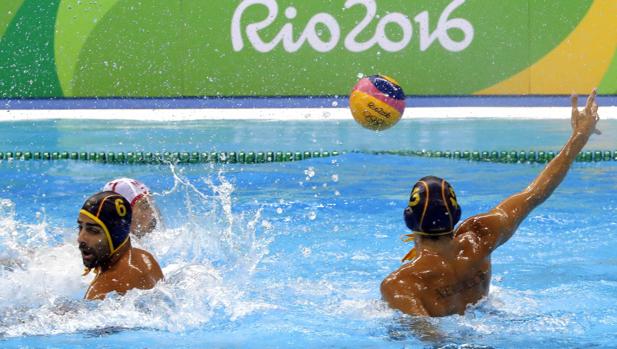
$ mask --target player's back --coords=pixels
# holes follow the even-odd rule
[[[478,246],[479,241],[474,232],[463,229],[462,233],[455,234],[454,238],[448,244],[442,244],[438,251],[433,251],[429,249],[422,249],[418,251],[418,256],[411,262],[403,266],[386,278],[382,284],[382,291],[385,300],[392,305],[408,313],[432,316],[445,316],[455,314],[463,314],[468,305],[476,303],[488,294],[491,270],[490,255],[486,255]],[[400,301],[413,305],[409,308],[395,306]],[[462,223],[461,228],[466,226]]]

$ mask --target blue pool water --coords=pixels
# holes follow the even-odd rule
[[[223,348],[330,347],[558,348],[617,347],[617,162],[577,163],[554,195],[530,215],[510,241],[494,253],[490,296],[465,314],[419,322],[390,309],[380,301],[379,282],[396,267],[410,247],[399,239],[407,231],[401,217],[412,184],[428,173],[448,178],[457,191],[464,218],[490,209],[505,197],[524,188],[542,170],[542,164],[499,164],[360,153],[349,153],[335,157],[271,164],[118,165],[68,161],[0,161],[0,180],[0,270],[0,348],[128,347]],[[242,151],[367,150],[431,149],[436,150],[558,150],[569,134],[569,121],[459,120],[406,120],[387,132],[369,132],[348,121],[300,122],[224,122],[142,123],[127,121],[49,121],[0,123],[1,151]],[[76,214],[84,199],[110,179],[122,176],[139,178],[150,186],[165,218],[165,227],[135,243],[155,254],[167,279],[152,290],[129,292],[125,297],[109,297],[100,303],[82,301],[89,279],[81,277],[82,265],[75,241]],[[591,139],[588,150],[617,150],[616,121],[602,121],[603,135]],[[437,334],[426,336],[428,326]]]

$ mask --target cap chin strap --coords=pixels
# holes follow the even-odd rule
[[[452,230],[449,231],[437,233],[429,233],[417,231],[413,231],[413,233],[412,234],[408,234],[406,235],[410,235],[417,234],[423,236],[441,236],[450,234],[454,231]]]
[[[401,238],[403,242],[407,243],[415,241],[415,234],[423,236],[440,236],[447,235],[453,233],[453,230],[445,232],[437,233],[428,233],[416,231],[412,233],[408,234],[404,234]],[[417,254],[415,245],[402,259],[401,262],[409,261],[413,261]]]
[[[85,276],[88,275],[93,269],[95,274],[99,274],[100,270],[99,267],[91,268],[86,268],[88,267],[84,268],[84,272],[83,272],[82,276]]]
[[[88,275],[92,270],[97,276],[101,271],[101,267],[99,266],[92,268],[85,267],[83,272],[82,277]],[[121,247],[122,248],[129,240],[129,236],[127,236],[127,237],[114,252],[110,254],[110,259],[116,254],[117,254]]]

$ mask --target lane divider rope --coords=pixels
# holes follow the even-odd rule
[[[434,158],[444,158],[477,161],[507,163],[546,163],[553,159],[558,153],[553,151],[479,151],[433,151],[422,150],[418,151],[372,151],[371,154],[385,154],[407,156],[414,156]],[[582,162],[617,161],[617,151],[581,151],[577,156],[575,161]]]
[[[158,164],[171,162],[176,163],[233,163],[248,164],[297,161],[315,158],[325,158],[347,153],[357,153],[379,155],[388,155],[411,156],[434,158],[443,158],[460,160],[507,163],[545,163],[553,159],[559,152],[549,151],[461,151],[398,150],[400,151],[353,151],[349,152],[341,151],[267,152],[130,152],[33,152],[28,151],[0,152],[0,160],[43,160],[47,161],[66,160],[73,160],[92,161],[102,163],[125,164]],[[576,162],[617,161],[617,150],[613,151],[581,151],[576,158]]]
[[[103,163],[139,164],[182,163],[238,163],[245,164],[295,161],[313,158],[321,158],[340,155],[337,151],[330,152],[326,151],[284,152],[65,152],[20,152],[0,152],[0,160],[46,160],[50,161],[61,160],[76,160],[91,161]]]

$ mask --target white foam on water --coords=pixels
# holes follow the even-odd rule
[[[535,292],[509,289],[492,284],[490,295],[477,304],[469,308],[463,316],[456,315],[439,319],[439,324],[450,336],[455,337],[463,333],[472,333],[474,337],[498,334],[502,337],[523,335],[528,336],[534,335],[539,336],[554,334],[570,334],[581,333],[582,327],[577,321],[574,313],[564,312],[553,312],[547,311],[538,299]]]
[[[391,317],[396,312],[381,300],[377,299],[364,298],[366,299],[344,299],[329,309],[333,314],[337,314],[338,316],[356,320],[360,319],[363,320],[386,319]]]

